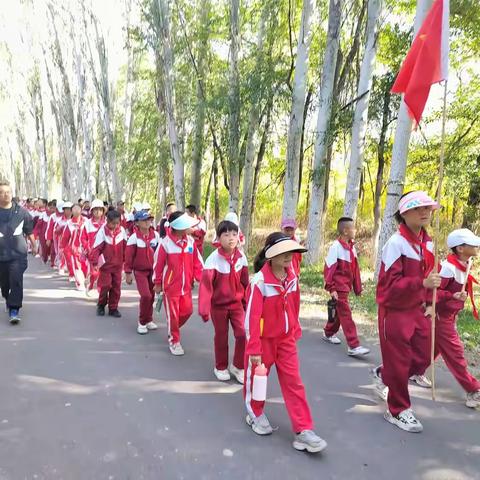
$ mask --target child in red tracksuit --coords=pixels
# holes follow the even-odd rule
[[[166,229],[166,236],[155,253],[153,279],[155,293],[164,293],[164,300],[168,329],[168,339],[170,352],[174,355],[183,355],[184,351],[180,341],[180,329],[190,317],[193,311],[191,290],[194,279],[200,281],[203,266],[203,262],[192,237],[186,233],[199,222],[183,212],[175,212],[170,215],[169,220],[165,223]]]
[[[112,210],[107,213],[106,220],[106,224],[100,228],[96,236],[94,246],[89,258],[94,270],[99,270],[98,282],[99,296],[97,307],[97,316],[105,316],[105,307],[108,303],[109,310],[108,315],[118,318],[121,317],[118,307],[121,294],[121,285],[127,237],[124,228],[120,225],[121,217],[119,211]]]
[[[244,383],[244,356],[245,346],[244,313],[244,299],[245,291],[249,283],[248,264],[246,257],[238,248],[238,226],[232,222],[222,220],[217,227],[216,234],[221,246],[212,253],[206,260],[199,289],[198,313],[206,323],[211,316],[215,333],[214,337],[215,363],[214,374],[219,381],[229,381],[232,374],[240,384]],[[228,370],[229,328],[231,322],[235,338],[235,349],[232,363]]]
[[[282,392],[295,436],[293,444],[295,449],[318,453],[326,447],[326,442],[313,432],[313,423],[303,384],[300,375],[296,341],[301,335],[299,320],[299,297],[296,293],[298,286],[298,280],[291,266],[293,252],[306,252],[302,246],[281,232],[269,234],[262,250],[256,257],[254,267],[256,273],[251,282],[246,294],[247,304],[245,317],[246,343],[244,396],[247,411],[246,422],[256,434],[263,435],[271,434],[273,430],[266,416],[263,412],[265,402],[252,399],[253,380],[257,366],[263,363],[269,372],[274,364]]]
[[[152,226],[153,217],[147,211],[140,211],[135,213],[135,218],[136,227],[127,242],[125,260],[126,283],[131,284],[133,280],[132,273],[133,272],[138,291],[140,295],[139,310],[139,316],[137,328],[137,333],[144,335],[150,331],[158,328],[157,324],[153,321],[153,305],[154,301],[153,280],[153,268],[155,252],[160,242],[160,236]]]
[[[473,291],[473,283],[478,283],[470,273],[466,278],[468,265],[472,258],[479,255],[480,238],[468,229],[458,229],[450,233],[447,239],[447,245],[453,251],[442,264],[440,273],[441,279],[441,284],[437,292],[435,339],[435,359],[440,355],[455,378],[466,392],[466,406],[470,408],[480,408],[480,381],[473,377],[468,370],[468,365],[465,358],[463,345],[456,328],[457,315],[464,307],[464,303],[469,295],[472,304],[474,317],[478,320],[479,316],[474,302]]]
[[[281,225],[282,232],[298,243],[301,243],[299,238],[296,236],[297,224],[296,220],[292,219],[283,219]],[[292,267],[297,277],[300,277],[300,270],[302,258],[302,253],[294,253],[292,260]]]
[[[57,224],[63,216],[61,209],[61,204],[57,205],[57,201],[52,201],[52,207],[53,213],[49,216],[45,230],[45,234],[46,246],[49,250],[50,254],[50,266],[54,269],[57,261],[58,250],[58,246],[56,243],[56,237],[55,232]]]
[[[341,340],[336,335],[341,325],[348,345],[348,356],[362,356],[369,353],[369,349],[360,345],[349,302],[349,295],[352,288],[356,295],[361,295],[362,289],[360,271],[354,241],[356,231],[353,219],[346,217],[342,217],[337,221],[338,238],[330,247],[325,263],[324,272],[325,288],[336,303],[336,314],[334,322],[328,322],[324,328],[323,339],[332,344],[340,344]]]
[[[423,427],[412,412],[408,388],[409,378],[424,372],[430,363],[431,339],[431,324],[426,312],[426,304],[431,298],[431,290],[441,285],[440,274],[432,271],[434,266],[433,246],[425,228],[430,223],[433,210],[439,208],[438,204],[423,191],[413,191],[402,196],[399,202],[399,209],[396,216],[400,228],[387,242],[383,248],[376,295],[378,307],[378,325],[383,365],[374,369],[374,374],[380,394],[385,391],[383,385],[388,386],[387,407],[384,417],[387,421],[408,432],[421,432]]]

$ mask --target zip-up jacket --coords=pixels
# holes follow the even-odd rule
[[[425,273],[423,259],[424,254],[417,249],[398,232],[396,232],[390,238],[385,245],[382,252],[382,258],[378,281],[376,294],[377,304],[387,308],[398,310],[407,310],[421,306],[431,294],[427,294],[427,290],[423,285],[423,281],[425,277]],[[429,252],[433,252],[433,244],[429,239],[426,245]]]
[[[111,231],[105,223],[99,230],[95,238],[95,242],[92,250],[89,256],[89,259],[93,266],[99,265],[102,269],[110,269],[114,270],[123,268],[125,256],[125,251],[127,236],[123,227],[119,226],[115,231]],[[103,256],[103,262],[101,259]]]
[[[152,271],[153,269],[155,251],[158,247],[161,240],[159,234],[151,227],[147,235],[143,235],[139,229],[135,229],[133,233],[128,239],[126,247],[125,260],[125,273],[130,273],[134,270],[141,271]]]
[[[461,291],[466,281],[466,272],[462,271],[447,260],[443,261],[440,273],[441,279],[441,284],[437,291],[437,303],[436,312],[440,318],[455,317],[464,307],[464,302],[453,297],[453,294]]]
[[[51,241],[53,241],[56,236],[56,232],[57,224],[63,217],[63,214],[55,213],[48,218],[47,228],[46,226],[45,235],[45,239]]]
[[[245,299],[244,301],[245,293],[249,283],[248,262],[245,254],[236,248],[231,255],[227,255],[221,247],[211,254],[206,260],[200,284],[199,290],[198,311],[200,316],[204,319],[208,319],[212,308],[237,309],[244,307]]]
[[[80,217],[76,218],[71,218],[67,223],[63,231],[61,242],[61,249],[68,249],[73,252],[79,252],[81,247],[81,233],[85,220],[81,215]]]
[[[27,255],[27,245],[24,236],[32,234],[33,230],[33,219],[26,209],[14,202],[9,210],[7,221],[0,223],[0,261],[6,262],[23,257]]]
[[[203,261],[195,245],[193,238],[187,235],[179,239],[168,230],[167,237],[163,238],[155,253],[153,281],[155,285],[160,285],[164,292],[171,296],[180,296],[191,293],[192,284],[194,279],[200,281],[203,268]]]
[[[101,227],[105,224],[105,220],[103,216],[98,222],[92,218],[90,219],[86,219],[83,225],[80,236],[82,247],[85,252],[89,253],[93,247],[95,241],[96,235]]]
[[[355,246],[337,239],[332,243],[325,261],[324,273],[325,285],[325,289],[330,292],[336,291],[339,292],[350,292],[353,288],[354,294],[358,295],[362,292],[361,278],[357,254]]]
[[[301,328],[299,322],[299,308],[298,279],[292,268],[288,269],[286,279],[282,282],[274,276],[269,262],[267,262],[259,272],[253,277],[247,290],[246,297],[247,301],[245,319],[245,328],[247,341],[246,348],[247,355],[263,355],[261,338],[278,338],[293,334],[297,339],[301,333]]]

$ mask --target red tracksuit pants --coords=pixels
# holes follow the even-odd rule
[[[335,321],[331,323],[327,323],[324,328],[325,335],[329,337],[335,334],[339,331],[340,326],[342,327],[347,343],[350,348],[357,348],[360,344],[357,334],[357,329],[352,317],[351,309],[349,303],[349,292],[337,292],[338,296]]]
[[[47,247],[46,240],[44,234],[40,233],[39,239],[40,245],[41,258],[45,264],[47,263],[50,255],[50,248],[52,247]]]
[[[408,310],[392,310],[379,306],[378,313],[379,333],[383,365],[381,369],[381,376],[384,384],[389,387],[387,402],[390,412],[395,416],[411,406],[408,385],[410,376],[424,372],[430,364],[431,338],[431,326],[429,317],[425,316],[421,306]]]
[[[139,322],[141,325],[145,325],[153,320],[153,309],[154,297],[152,276],[153,272],[152,270],[135,270],[134,273],[137,289],[140,295],[139,308]]]
[[[445,363],[452,374],[458,382],[467,393],[472,393],[480,390],[480,382],[468,372],[468,365],[464,353],[464,348],[457,331],[456,326],[456,315],[448,317],[437,317],[435,329],[435,358],[441,355]]]
[[[164,295],[164,300],[167,322],[169,343],[173,344],[180,342],[180,327],[183,326],[193,313],[192,298],[191,291],[187,291],[183,296],[174,296],[167,294]]]
[[[275,365],[280,386],[294,433],[313,429],[313,422],[304,387],[299,371],[299,364],[295,338],[293,334],[288,334],[283,337],[275,338],[262,338],[262,360],[269,373],[272,365]],[[244,395],[247,412],[253,418],[262,415],[265,402],[251,399],[255,366],[250,364],[247,354],[245,360],[245,372]]]
[[[103,266],[100,270],[98,281],[99,294],[98,305],[108,306],[110,311],[117,310],[121,294],[122,271],[122,267],[114,269]]]
[[[211,314],[212,321],[214,328],[214,333],[215,365],[218,370],[225,370],[228,368],[229,354],[229,324],[231,323],[235,339],[235,346],[233,360],[233,365],[240,369],[244,368],[245,337],[244,320],[245,314],[242,306],[234,309],[218,308],[212,307]]]
[[[84,286],[86,276],[88,272],[88,265],[86,260],[81,253],[77,249],[73,249],[68,245],[64,250],[64,254],[69,274],[69,276],[75,278],[75,282],[77,287]]]

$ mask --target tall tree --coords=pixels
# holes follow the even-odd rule
[[[230,35],[229,70],[229,140],[228,144],[229,158],[229,210],[237,212],[239,205],[239,195],[240,175],[239,152],[240,126],[240,88],[238,60],[240,45],[240,10],[239,6],[240,0],[229,0],[230,23],[229,21]]]
[[[356,217],[359,198],[360,186],[360,180],[362,175],[364,159],[365,138],[368,118],[368,111],[375,59],[378,41],[379,22],[382,0],[369,0],[368,5],[368,14],[365,38],[366,38],[364,55],[360,69],[360,76],[357,91],[357,100],[355,108],[351,139],[351,151],[345,195],[344,211],[344,215],[352,218]]]
[[[329,5],[327,41],[325,50],[320,83],[319,101],[313,164],[307,238],[308,252],[305,257],[308,264],[315,264],[319,261],[322,238],[322,226],[325,180],[325,162],[331,114],[335,75],[340,39],[340,29],[343,4],[342,0],[330,0]]]
[[[287,140],[286,169],[284,186],[283,213],[283,218],[295,218],[296,214],[299,192],[300,160],[301,156],[302,136],[304,125],[305,112],[306,104],[305,100],[308,74],[308,63],[309,53],[312,36],[311,22],[314,10],[314,0],[303,0],[302,16],[297,46],[297,55],[295,65],[295,70],[293,84],[289,126]]]
[[[197,66],[197,72],[198,78],[196,84],[196,105],[194,135],[194,142],[192,156],[192,167],[190,197],[190,202],[200,208],[201,196],[201,179],[202,161],[204,149],[204,136],[206,112],[206,101],[202,87],[205,78],[208,49],[209,33],[210,28],[209,23],[210,0],[201,0],[198,17],[198,29]]]
[[[380,266],[381,257],[378,253],[382,250],[383,246],[396,229],[396,225],[394,215],[398,208],[398,202],[403,192],[406,172],[408,152],[409,145],[412,127],[412,121],[408,113],[407,107],[402,99],[399,110],[392,153],[392,159],[389,177],[387,184],[387,192],[386,203],[383,215],[383,220],[380,233],[377,255],[376,268],[377,273]],[[416,15],[414,25],[414,36],[418,32],[432,4],[432,0],[417,0]]]

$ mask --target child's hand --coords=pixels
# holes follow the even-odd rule
[[[428,276],[428,277],[423,280],[423,286],[428,289],[432,289],[437,288],[440,286],[441,282],[441,276],[437,273],[431,272]]]
[[[157,284],[153,287],[154,292],[158,294],[162,293],[162,286]]]
[[[250,355],[250,361],[252,365],[259,365],[261,362],[261,356],[259,355]]]
[[[125,276],[125,280],[128,285],[131,285],[133,281],[132,273],[126,273]]]
[[[463,291],[464,292],[457,292],[453,294],[453,298],[457,300],[462,301],[464,302],[467,298],[468,296],[467,292]]]
[[[331,293],[330,291],[331,296],[334,300],[338,300],[338,293],[336,291],[332,291]]]
[[[205,323],[209,321],[209,316],[207,315],[202,315],[201,317],[202,319]]]
[[[426,306],[424,315],[427,317],[432,317],[433,309],[431,305],[427,305],[429,306]]]

